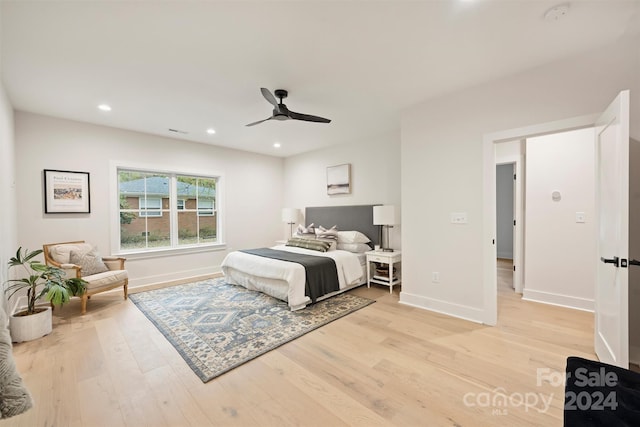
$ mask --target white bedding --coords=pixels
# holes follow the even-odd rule
[[[222,262],[222,270],[226,279],[230,283],[243,286],[249,289],[260,291],[279,299],[286,301],[292,310],[303,308],[311,301],[305,294],[305,270],[303,266],[297,263],[279,260],[253,255],[237,251],[228,254]],[[317,256],[331,257],[336,263],[340,291],[362,283],[363,279],[363,270],[358,256],[350,252],[339,250],[323,252],[282,245],[277,245],[273,249]]]

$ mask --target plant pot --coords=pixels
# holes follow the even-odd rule
[[[52,310],[50,306],[37,306],[35,310],[43,310],[31,315],[19,316],[15,315],[26,309],[23,307],[16,309],[10,317],[10,334],[13,342],[17,343],[21,342],[35,340],[52,332]]]

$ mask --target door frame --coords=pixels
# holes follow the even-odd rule
[[[514,292],[522,294],[524,287],[523,277],[524,255],[524,208],[523,204],[524,198],[524,182],[523,178],[524,154],[521,146],[520,155],[507,156],[502,157],[500,161],[496,161],[496,165],[513,164],[516,177],[513,184],[514,195],[513,216],[516,223],[513,230],[513,264],[515,268],[513,274],[513,284]]]
[[[486,134],[483,137],[483,224],[483,290],[484,298],[483,323],[492,326],[497,324],[497,250],[495,242],[496,236],[496,167],[495,144],[508,141],[585,128],[594,126],[600,113],[581,116]]]

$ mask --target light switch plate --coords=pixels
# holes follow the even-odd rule
[[[586,221],[586,216],[585,212],[576,212],[575,216],[576,222],[577,223],[585,223]]]

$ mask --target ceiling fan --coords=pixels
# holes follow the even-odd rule
[[[266,119],[248,124],[245,126],[253,126],[269,120],[279,120],[281,121],[290,119],[297,120],[324,123],[330,123],[332,120],[321,117],[294,112],[288,109],[286,105],[282,103],[282,100],[288,96],[287,90],[281,89],[275,90],[275,97],[267,88],[261,88],[262,94],[267,101],[274,106],[272,116]],[[276,97],[281,100],[277,102]]]

